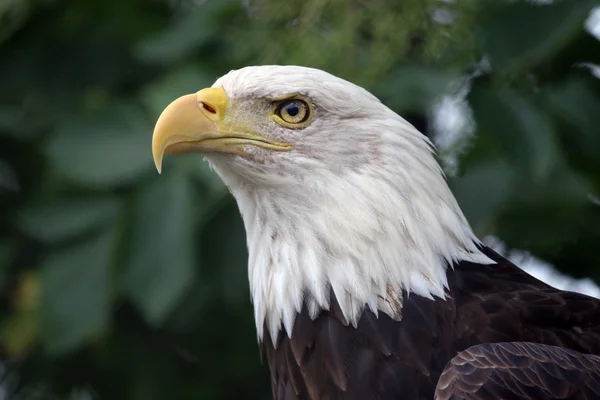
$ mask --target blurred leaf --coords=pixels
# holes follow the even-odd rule
[[[590,75],[586,80],[580,77],[574,77],[551,87],[544,93],[544,97],[555,111],[557,116],[567,122],[590,139],[599,138],[596,122],[598,115],[600,115],[600,93],[593,93],[593,84],[598,85],[598,80]]]
[[[109,322],[111,301],[109,281],[111,260],[114,249],[115,232],[109,229],[97,236],[82,243],[59,251],[49,256],[41,265],[42,291],[41,318],[44,348],[51,354],[61,354],[75,349],[85,341],[104,330]]]
[[[7,163],[0,160],[0,189],[5,189],[13,191],[19,191],[19,185],[18,178],[13,168]]]
[[[133,218],[131,256],[123,281],[125,291],[142,312],[147,321],[156,326],[160,326],[189,287],[194,277],[194,267],[193,233],[194,221],[192,217],[192,192],[189,179],[177,170],[171,170],[153,182],[142,190],[133,211]]]
[[[216,77],[204,73],[201,66],[195,64],[191,64],[175,70],[161,78],[160,80],[150,85],[145,89],[142,97],[144,102],[148,107],[153,115],[157,118],[164,109],[175,99],[183,95],[194,93],[203,88],[211,86]]]
[[[206,0],[202,7],[197,7],[183,16],[163,32],[141,43],[136,50],[137,56],[146,62],[171,63],[189,54],[203,44],[211,40],[218,38],[223,26],[221,22],[230,18],[232,13],[240,11],[242,4],[237,0]]]
[[[49,108],[55,106],[46,104],[41,100],[29,97],[21,100],[23,104],[17,106],[13,105],[12,106],[6,105],[0,106],[0,136],[6,136],[21,141],[31,141],[41,136],[41,132],[47,128],[51,122],[60,119],[62,116],[55,110],[49,110]],[[4,82],[0,81],[2,87]],[[8,80],[11,78],[4,78]]]
[[[551,121],[532,101],[515,91],[508,89],[498,89],[484,84],[475,86],[469,96],[469,101],[472,107],[479,135],[488,135],[498,149],[504,152],[511,162],[515,162],[537,179],[545,179],[561,159],[557,144],[557,134]]]
[[[549,106],[554,112],[558,120],[562,121],[567,126],[564,130],[564,137],[565,147],[573,163],[578,166],[584,171],[590,171],[587,175],[597,182],[597,189],[600,190],[600,159],[597,154],[600,147],[600,134],[598,134],[597,121],[600,111],[600,83],[597,78],[589,75],[584,77],[575,77],[548,88],[543,95]],[[596,92],[593,91],[595,85]]]
[[[117,198],[111,197],[97,197],[86,199],[71,200],[58,204],[45,204],[36,208],[26,209],[17,217],[17,223],[20,229],[30,236],[37,240],[45,242],[54,242],[70,238],[74,236],[89,232],[99,227],[113,222],[118,212],[120,204]]]
[[[13,301],[15,308],[22,310],[34,310],[38,308],[40,303],[40,284],[38,274],[34,272],[24,272],[17,283],[16,295]]]
[[[3,345],[9,355],[13,359],[18,359],[24,357],[29,350],[35,345],[39,332],[38,315],[38,311],[40,303],[40,283],[37,273],[31,272],[25,272],[16,283],[15,295],[12,300],[14,311],[3,323],[1,332]]]
[[[246,234],[243,223],[238,211],[235,201],[231,200],[224,204],[222,203],[222,207],[204,216],[206,222],[202,230],[203,242],[202,251],[204,264],[211,269],[212,276],[210,280],[218,290],[219,297],[231,306],[248,300],[248,254],[246,246]]]
[[[578,209],[589,206],[589,197],[591,190],[591,186],[586,179],[567,168],[563,168],[552,174],[551,179],[543,182],[535,182],[520,175],[519,179],[515,184],[515,193],[512,207],[546,208],[550,209],[547,215],[554,215],[557,211],[564,212],[569,212],[568,209]]]
[[[207,197],[222,200],[225,196],[229,196],[229,191],[221,179],[205,160],[204,160],[196,154],[191,154],[187,155],[182,155],[178,161],[177,166],[180,167],[190,174],[190,176],[200,182],[206,191]]]
[[[508,201],[511,196],[512,172],[510,165],[502,162],[487,162],[478,164],[472,167],[462,176],[450,181],[451,188],[460,206],[468,220],[480,237],[490,233],[496,215]]]
[[[589,0],[567,1],[555,1],[550,4],[539,4],[532,1],[516,1],[503,6],[492,6],[485,9],[487,15],[483,19],[482,27],[485,48],[489,55],[493,67],[513,71],[530,69],[544,62],[555,53],[562,49],[583,30],[584,23],[592,9],[598,5],[598,0]]]
[[[10,36],[23,22],[31,7],[30,1],[4,1],[0,3],[0,43]]]
[[[559,51],[552,54],[552,59],[538,65],[534,72],[539,83],[558,81],[556,80],[567,78],[573,73],[575,68],[579,67],[584,64],[600,64],[600,40],[585,30],[581,30],[576,37],[571,40],[569,44]]]
[[[97,186],[114,186],[131,183],[153,168],[151,152],[151,143],[152,127],[149,120],[133,106],[119,105],[96,112],[91,112],[65,122],[50,139],[46,149],[52,167],[61,175],[81,184]]]
[[[1,106],[0,109],[0,132],[7,133],[12,135],[17,136],[17,132],[15,132],[19,121],[21,119],[23,112],[20,107]]]
[[[381,85],[376,88],[375,92],[387,106],[400,113],[410,111],[428,111],[433,104],[437,97],[448,93],[452,90],[451,83],[458,82],[458,76],[447,70],[428,68],[424,66],[410,65],[406,65],[399,68],[387,78],[383,80]]]
[[[138,57],[147,62],[171,62],[186,55],[205,41],[211,38],[214,25],[211,21],[211,14],[199,9],[197,12],[190,13],[186,15],[178,22],[162,33],[140,44],[137,50]]]
[[[3,289],[10,268],[17,250],[13,243],[8,242],[0,243],[0,289]]]
[[[12,313],[3,323],[0,333],[4,350],[12,360],[23,358],[32,348],[35,344],[39,333],[38,314],[35,310],[22,310]]]

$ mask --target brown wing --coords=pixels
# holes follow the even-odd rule
[[[271,381],[275,400],[302,399],[367,399],[390,400],[394,399],[429,400],[433,398],[438,379],[447,363],[459,352],[484,343],[527,342],[567,349],[584,354],[600,354],[600,300],[583,295],[556,290],[532,277],[489,249],[483,249],[498,264],[488,265],[460,262],[448,270],[449,291],[445,300],[437,299],[433,301],[416,295],[404,296],[401,322],[396,322],[382,312],[377,318],[371,311],[365,311],[356,329],[346,324],[335,298],[332,295],[331,310],[322,312],[313,322],[304,309],[297,317],[291,339],[284,333],[280,334],[276,347],[266,334],[263,346],[271,372]],[[500,376],[502,371],[498,370],[492,376]],[[483,385],[488,387],[491,381]]]
[[[584,400],[600,399],[600,356],[588,355],[560,347],[524,342],[514,342],[512,343],[488,343],[474,346],[457,354],[446,366],[438,382],[435,395],[435,400],[523,399],[528,400],[557,399]]]
[[[348,400],[393,399],[430,400],[443,367],[451,357],[451,331],[447,327],[452,326],[449,322],[454,316],[453,302],[437,302],[413,295],[404,302],[402,323],[395,321],[381,312],[377,317],[370,310],[365,311],[356,329],[346,324],[333,295],[331,311],[321,313],[314,321],[309,318],[305,310],[296,319],[291,339],[281,332],[276,349],[266,333],[263,345],[271,372],[273,395],[275,400],[308,399]]]
[[[498,264],[484,265],[460,262],[449,275],[450,289],[457,308],[457,318],[455,322],[456,342],[456,350],[461,351],[478,344],[505,342],[530,342],[566,348],[585,354],[600,354],[600,300],[585,295],[555,289],[527,274],[511,263],[489,249],[483,249]]]

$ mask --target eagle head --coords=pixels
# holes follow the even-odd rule
[[[213,86],[175,100],[164,112],[156,126],[153,142],[153,151],[159,172],[163,154],[202,152],[219,173],[232,173],[245,180],[269,186],[278,186],[281,191],[287,186],[326,183],[315,178],[319,175],[343,175],[346,170],[373,166],[383,146],[381,132],[394,113],[382,106],[378,99],[362,88],[320,70],[300,67],[262,66],[233,71],[217,80]],[[425,148],[429,145],[420,138],[415,142]],[[373,130],[379,123],[382,128]],[[225,178],[227,184],[234,183]]]
[[[477,240],[448,187],[433,154],[433,147],[429,140],[365,89],[320,70],[295,66],[255,66],[233,71],[218,79],[213,86],[175,100],[161,114],[153,133],[152,150],[159,173],[164,154],[201,152],[236,199],[247,233],[249,281],[259,339],[266,327],[274,343],[281,329],[291,335],[296,314],[305,306],[313,318],[330,307],[331,295],[335,296],[348,323],[356,325],[365,306],[376,313],[384,312],[396,319],[401,319],[402,298],[409,293],[429,297],[444,297],[447,284],[446,269],[458,260],[491,263],[479,250]]]

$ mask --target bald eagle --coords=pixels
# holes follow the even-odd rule
[[[484,245],[473,232],[446,183],[429,140],[365,89],[320,70],[294,66],[258,66],[232,71],[216,81],[213,86],[174,100],[158,119],[152,139],[152,151],[159,173],[164,154],[202,152],[237,201],[247,234],[249,282],[259,343],[268,360],[274,399],[600,399],[600,302],[594,298],[553,288],[532,277]]]

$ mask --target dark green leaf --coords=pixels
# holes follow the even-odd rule
[[[489,55],[492,67],[514,71],[529,69],[543,63],[550,57],[564,47],[584,29],[584,23],[591,10],[598,5],[597,0],[579,0],[575,1],[555,1],[550,4],[538,4],[532,1],[516,1],[504,6],[492,6],[485,9],[486,14],[482,26],[485,49]]]
[[[565,78],[572,74],[576,68],[586,64],[600,64],[600,42],[598,38],[586,31],[582,30],[570,41],[569,45],[564,47],[561,51],[553,53],[551,58],[540,64],[534,71],[539,82],[550,82]]]
[[[564,211],[574,208],[579,209],[590,205],[590,200],[591,187],[588,181],[568,168],[564,168],[552,174],[552,179],[544,182],[534,182],[522,176],[515,186],[514,206],[522,207],[541,208],[546,207]]]
[[[570,160],[584,171],[589,171],[588,175],[596,181],[600,191],[600,177],[597,172],[600,171],[600,159],[598,155],[600,147],[600,134],[598,134],[598,125],[597,121],[600,114],[600,82],[596,77],[590,76],[575,77],[548,89],[543,95],[550,108],[564,125],[563,133],[565,145]]]
[[[191,64],[183,68],[175,70],[163,77],[158,81],[145,88],[143,96],[143,100],[154,116],[158,117],[167,105],[177,98],[190,93],[194,93],[203,88],[211,86],[214,80],[214,77],[203,72],[202,67],[195,64]]]
[[[0,243],[0,289],[2,289],[6,280],[10,267],[16,252],[15,246],[7,242],[2,242],[4,243]]]
[[[54,242],[66,239],[89,232],[99,227],[113,222],[118,212],[120,204],[116,198],[110,197],[97,197],[86,199],[72,200],[57,204],[45,204],[40,207],[24,210],[17,218],[17,223],[20,229],[30,236],[38,240],[46,242]]]
[[[191,10],[178,21],[163,32],[141,43],[136,50],[138,57],[144,61],[161,63],[172,62],[184,57],[205,43],[218,37],[222,27],[221,22],[223,18],[227,19],[240,10],[240,2],[233,0],[221,0],[217,1],[207,1],[204,7]]]
[[[488,233],[492,227],[497,212],[507,203],[511,196],[512,172],[510,165],[500,162],[487,162],[473,166],[462,176],[451,181],[450,184],[452,190],[468,220],[478,234],[482,236]]]
[[[141,191],[134,209],[132,234],[131,257],[125,273],[123,282],[125,291],[142,312],[148,322],[157,326],[162,323],[185,293],[192,281],[195,271],[193,244],[192,192],[189,178],[174,169],[161,176]]]
[[[537,179],[544,179],[560,161],[560,154],[557,144],[557,135],[552,122],[533,101],[523,96],[519,92],[506,89],[496,89],[487,85],[482,85],[474,88],[469,98],[477,124],[478,135],[488,135],[500,152],[512,162],[516,162]]]
[[[226,186],[216,173],[210,168],[209,164],[196,154],[191,154],[189,155],[185,155],[178,160],[178,166],[188,172],[190,176],[194,178],[201,183],[208,198],[217,199],[222,201],[225,196],[230,196]]]
[[[18,179],[12,166],[5,162],[0,159],[0,189],[14,191],[19,191],[19,184]]]
[[[23,112],[19,107],[13,107],[4,106],[0,108],[0,132],[5,133],[5,132],[15,136],[17,136],[17,127],[20,119],[21,119]]]
[[[131,183],[153,168],[151,149],[152,126],[149,120],[134,107],[121,105],[86,114],[64,123],[52,137],[46,148],[52,167],[61,175],[81,184],[97,186],[114,186]]]
[[[544,96],[548,103],[554,110],[559,118],[564,120],[590,139],[599,138],[596,120],[600,112],[600,91],[594,94],[594,84],[598,90],[600,84],[597,79],[591,76],[584,78],[573,77],[568,80],[548,89]]]
[[[140,45],[137,51],[138,56],[145,61],[162,62],[170,62],[184,56],[202,43],[210,38],[214,24],[210,23],[210,16],[203,9],[185,16],[179,23],[174,25],[161,34],[154,37]]]
[[[383,84],[376,88],[375,92],[385,103],[388,107],[392,108],[398,112],[417,111],[428,111],[438,97],[444,94],[451,93],[452,89],[457,89],[451,87],[451,83],[457,80],[458,76],[447,70],[436,69],[413,65],[406,65],[396,70],[393,74],[383,81]]]
[[[204,238],[203,243],[203,258],[205,265],[210,266],[215,276],[212,280],[225,304],[232,306],[248,299],[248,281],[247,264],[248,256],[245,239],[246,235],[243,223],[237,210],[237,206],[233,200],[224,204],[221,209],[215,210],[214,214],[205,217],[206,223],[202,232]]]
[[[110,295],[109,276],[111,259],[113,255],[115,234],[113,230],[107,230],[100,235],[83,243],[69,248],[65,248],[47,258],[41,267],[42,290],[41,319],[44,346],[50,354],[59,354],[73,350],[105,329],[109,321],[110,303]]]
[[[590,236],[594,237],[592,233],[588,237],[582,232],[597,230],[598,218],[590,218],[594,213],[590,212],[593,208],[590,199],[590,185],[586,180],[566,169],[552,175],[552,179],[545,182],[532,182],[524,178],[515,185],[514,195],[510,207],[506,207],[498,221],[497,231],[509,240],[510,244],[520,243],[520,247],[555,256],[565,246],[573,244],[584,247]]]

